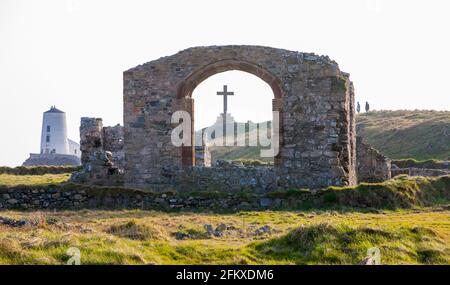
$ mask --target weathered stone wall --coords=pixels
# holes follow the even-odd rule
[[[75,182],[83,183],[87,183],[95,185],[123,185],[123,175],[124,157],[123,146],[124,142],[123,137],[123,127],[118,125],[114,127],[103,127],[102,119],[98,118],[81,118],[80,133],[81,143],[80,148],[82,152],[81,159],[83,170],[73,174],[71,180]]]
[[[123,169],[125,164],[124,143],[124,133],[123,126],[117,125],[113,127],[103,127],[103,150],[111,152],[113,159],[114,163],[118,168]]]
[[[427,176],[432,177],[439,176],[450,175],[450,170],[440,169],[436,169],[416,168],[393,168],[391,169],[392,177],[394,177],[401,174],[405,174],[411,176]]]
[[[217,164],[211,167],[193,167],[185,170],[178,178],[178,180],[173,184],[178,186],[175,188],[179,191],[218,191],[230,193],[233,192],[246,191],[256,193],[274,191],[278,189],[277,181],[279,180],[273,167],[265,166],[246,166],[233,164],[218,160]]]
[[[171,210],[191,210],[223,211],[254,210],[275,209],[281,207],[297,207],[303,201],[311,197],[305,196],[303,197],[299,196],[294,199],[288,198],[276,198],[266,197],[262,195],[242,195],[242,193],[229,193],[225,195],[181,195],[174,192],[160,193],[146,192],[138,190],[126,189],[85,187],[78,185],[65,189],[70,186],[56,186],[51,188],[41,187],[15,187],[11,189],[4,189],[0,188],[0,211],[4,210],[17,209],[61,210],[68,209],[99,209],[103,208],[114,209],[132,209]]]
[[[279,178],[278,184],[280,188],[301,187],[318,188],[330,185],[354,185],[356,181],[356,154],[354,106],[354,90],[348,74],[340,71],[337,63],[324,56],[257,46],[213,46],[187,49],[169,57],[165,57],[136,67],[124,72],[124,114],[125,142],[124,149],[126,158],[125,169],[125,185],[134,187],[156,189],[164,189],[174,187],[173,182],[191,166],[195,165],[194,146],[176,147],[171,144],[171,131],[176,125],[171,124],[171,116],[175,111],[184,110],[193,114],[193,102],[191,95],[195,87],[208,77],[216,73],[231,70],[239,70],[248,72],[260,77],[270,85],[274,93],[273,110],[280,112],[281,127],[280,134],[281,152],[275,159],[275,166],[274,170]]]
[[[381,182],[387,180],[391,178],[391,160],[383,155],[377,150],[373,148],[369,145],[364,143],[362,137],[358,136],[356,144],[357,152],[356,157],[358,182]]]

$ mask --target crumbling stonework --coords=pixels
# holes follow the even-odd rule
[[[411,167],[413,168],[393,168],[391,169],[392,177],[394,177],[398,175],[405,174],[409,176],[423,176],[434,177],[439,176],[450,175],[450,170],[442,169],[433,169],[419,168],[415,168]]]
[[[239,70],[251,73],[259,77],[270,85],[274,93],[273,110],[280,112],[280,153],[275,158],[274,174],[279,188],[317,188],[333,185],[356,185],[356,152],[353,84],[349,79],[349,75],[339,70],[337,63],[324,56],[259,46],[213,46],[190,48],[174,55],[143,64],[124,72],[124,124],[125,182],[126,186],[157,190],[177,187],[174,182],[179,181],[179,177],[187,177],[195,164],[195,141],[190,146],[176,147],[171,144],[171,131],[176,125],[171,124],[171,117],[174,112],[181,110],[189,112],[194,121],[194,103],[191,95],[196,86],[211,75],[230,70]],[[223,191],[229,190],[223,185]]]
[[[88,183],[95,185],[119,185],[123,184],[123,167],[124,163],[123,142],[123,127],[119,126],[111,127],[103,127],[102,119],[96,118],[81,118],[80,133],[81,143],[80,148],[82,152],[81,158],[83,170],[73,174],[71,179],[75,182]]]
[[[364,143],[362,138],[358,136],[356,143],[357,154],[356,152],[357,160],[357,172],[358,182],[381,182],[387,180],[391,178],[391,160],[383,155],[377,150],[373,148],[369,145]]]

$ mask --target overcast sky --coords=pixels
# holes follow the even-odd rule
[[[54,105],[67,112],[70,138],[78,140],[79,117],[86,116],[103,117],[105,125],[122,124],[122,72],[139,64],[172,54],[191,46],[241,44],[261,45],[327,55],[338,62],[343,71],[350,73],[356,89],[357,101],[369,101],[373,109],[450,109],[450,42],[449,38],[450,16],[450,1],[378,0],[245,1],[241,0],[170,1],[56,0],[0,0],[0,165],[20,165],[27,157],[29,152],[39,152],[42,113]],[[230,101],[229,109],[237,120],[258,120],[270,117],[271,92],[265,83],[251,75],[243,76],[241,72],[229,72],[212,77],[196,89],[194,96],[197,100],[196,111],[202,110],[197,123],[209,124],[222,109],[222,99],[215,93],[227,83],[236,94]]]

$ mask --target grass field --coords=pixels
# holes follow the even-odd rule
[[[2,217],[29,221],[25,227],[0,226],[0,264],[63,264],[70,258],[66,253],[70,247],[80,248],[82,264],[356,264],[363,260],[369,247],[380,248],[382,264],[450,264],[450,211],[446,207],[400,211],[382,211],[375,213],[325,211],[321,212],[244,212],[228,215],[189,213],[168,213],[148,211],[90,211],[86,210],[74,212],[0,212]],[[209,235],[204,224],[210,224],[213,229],[222,227],[221,236]]]
[[[131,210],[27,211],[0,211],[0,264],[65,264],[70,258],[68,250],[74,246],[80,250],[82,264],[359,264],[367,255],[367,250],[374,247],[379,248],[382,264],[450,264],[450,207],[448,203],[449,177],[430,178],[401,176],[383,183],[361,184],[355,187],[330,187],[324,193],[323,205],[319,207],[307,207],[302,210],[264,211],[240,212],[221,214],[209,212],[182,212],[172,213],[157,211]],[[69,174],[23,175],[4,175],[0,176],[0,187],[11,191],[16,185],[41,186],[56,184],[79,187],[65,183],[69,178]],[[271,197],[294,198],[298,195],[305,195],[305,191],[270,192]]]
[[[9,187],[21,185],[42,185],[57,184],[69,181],[71,174],[69,173],[65,174],[56,174],[34,175],[18,175],[4,174],[0,174],[0,186],[7,186]]]
[[[448,160],[450,156],[450,112],[446,111],[400,111],[379,111],[364,113],[357,116],[357,134],[363,136],[366,142],[378,149],[384,154],[393,159],[400,159],[413,158],[419,160],[435,159]]]

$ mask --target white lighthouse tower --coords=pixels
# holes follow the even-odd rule
[[[46,111],[43,115],[43,119],[41,137],[41,154],[69,154],[69,144],[67,134],[66,115],[63,111],[59,110],[53,105],[50,110]]]
[[[81,165],[80,156],[81,158],[80,145],[76,142],[69,139],[68,140],[66,120],[66,113],[53,106],[49,110],[43,113],[42,129],[41,136],[40,153],[31,153],[29,158],[22,164],[25,166],[33,166],[50,165],[54,166],[63,165]]]

